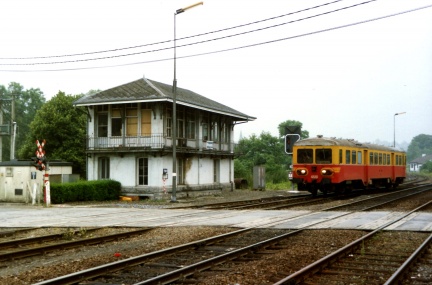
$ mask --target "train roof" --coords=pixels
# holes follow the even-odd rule
[[[369,149],[386,151],[397,152],[404,152],[395,148],[375,144],[358,142],[358,141],[351,139],[341,139],[321,137],[319,136],[314,138],[309,138],[300,140],[295,143],[295,146],[343,146],[350,147],[365,148]]]

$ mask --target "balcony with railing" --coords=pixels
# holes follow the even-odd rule
[[[88,153],[99,152],[122,151],[124,152],[140,150],[150,151],[154,152],[161,151],[169,152],[172,148],[172,138],[165,136],[162,134],[154,134],[146,136],[125,136],[97,137],[87,137],[86,148]],[[186,152],[196,151],[200,152],[204,151],[230,154],[234,153],[234,142],[223,143],[200,139],[194,139],[178,138],[177,141],[176,147],[179,152],[185,151]]]

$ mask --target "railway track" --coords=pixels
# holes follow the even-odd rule
[[[337,200],[343,200],[370,195],[394,195],[396,196],[405,191],[410,191],[424,181],[417,178],[404,183],[399,191],[391,191],[384,189],[376,189],[370,190],[356,189],[344,195],[340,196],[333,194],[319,194],[314,197],[310,194],[300,194],[296,196],[277,196],[265,198],[245,200],[233,201],[227,202],[211,203],[199,205],[180,207],[175,207],[171,209],[195,209],[218,210],[235,210],[258,209],[276,210],[281,209],[289,209],[295,207],[299,207],[311,205],[318,205]]]
[[[224,270],[223,264],[234,261],[243,262],[253,259],[258,259],[263,254],[271,254],[271,251],[289,245],[289,238],[319,223],[317,222],[302,229],[291,231],[266,229],[270,236],[265,235],[263,230],[255,228],[242,229],[231,233],[170,248],[118,261],[53,279],[44,281],[36,284],[79,284],[89,279],[96,283],[127,284],[165,284],[175,282],[183,282],[194,283],[194,276],[198,273],[209,269],[218,270]],[[382,229],[390,224],[389,223],[370,234],[365,235],[364,239],[369,237],[373,240],[372,236],[382,233]],[[362,241],[358,241],[349,252],[354,252],[360,246],[360,257]],[[271,224],[267,223],[267,227],[274,226],[285,221],[278,221]],[[254,235],[260,240],[247,239],[246,235]],[[377,205],[371,205],[367,207],[362,207],[363,212]],[[402,219],[406,215],[402,215],[392,222]],[[341,212],[340,216],[350,214]],[[346,256],[350,253],[345,253],[341,256]],[[292,283],[279,283],[283,285]],[[400,243],[405,239],[401,238]],[[394,201],[390,198],[389,202]]]
[[[409,284],[413,285],[422,284],[432,284],[432,279],[431,275],[432,269],[432,234],[424,241],[422,245],[418,247],[416,251],[409,257],[387,281],[384,285],[397,284]]]
[[[67,231],[63,233],[11,240],[2,242],[0,242],[0,261],[14,260],[37,255],[42,255],[51,252],[68,249],[98,244],[118,240],[140,235],[147,232],[153,228],[144,228],[136,230],[129,230],[112,234],[95,237],[86,237],[87,234],[101,229],[98,228],[93,228],[91,229],[83,229],[72,231]],[[68,240],[73,238],[77,240]]]
[[[190,208],[212,210],[243,210],[252,209],[275,210],[289,209],[293,208],[300,209],[307,206],[315,206],[314,211],[325,211],[336,210],[341,211],[345,210],[352,211],[360,210],[371,205],[378,207],[382,204],[386,204],[391,198],[395,201],[427,191],[429,185],[419,185],[421,186],[405,187],[401,190],[388,192],[388,191],[381,192],[371,191],[373,194],[367,196],[364,191],[354,191],[348,195],[341,197],[331,196],[325,197],[322,195],[318,197],[313,197],[310,195],[303,195],[300,197],[274,197],[263,199],[258,199],[243,201],[228,202],[193,206],[194,207],[185,207],[173,208],[175,209]],[[332,202],[336,202],[340,204],[333,207],[327,206]],[[355,198],[355,201],[347,202],[345,201]]]
[[[421,185],[394,192],[392,192],[371,197],[366,197],[362,199],[356,201],[345,203],[344,204],[328,208],[322,210],[325,211],[362,211],[371,210],[393,202],[398,201],[409,199],[414,196],[426,192],[431,191],[431,185]]]
[[[361,238],[313,263],[306,267],[275,283],[275,285],[290,284],[330,284],[360,284],[398,284],[399,280],[404,278],[415,258],[431,246],[432,235],[425,233],[418,233],[419,239],[415,241],[411,239],[407,240],[403,233],[396,237],[390,232],[383,232],[384,229],[395,223],[403,218],[431,205],[432,201],[428,201],[421,206],[404,215],[403,216],[380,227]],[[428,282],[432,281],[430,275]]]

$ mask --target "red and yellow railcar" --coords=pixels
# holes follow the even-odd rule
[[[403,182],[406,176],[406,153],[391,147],[387,147],[368,143],[362,143],[352,140],[344,139],[326,138],[319,136],[316,138],[310,138],[301,140],[296,142],[293,147],[293,182],[297,184],[299,190],[306,190],[316,195],[318,190],[324,193],[331,192],[336,192],[340,193],[349,191],[353,189],[372,187],[377,187],[396,188],[399,184]]]

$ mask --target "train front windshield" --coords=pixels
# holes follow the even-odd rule
[[[330,149],[316,149],[315,152],[315,160],[316,164],[331,164],[332,162],[332,150]],[[297,163],[314,163],[314,150],[312,149],[298,149],[297,152]]]
[[[297,163],[313,163],[313,149],[298,149],[297,152]]]

